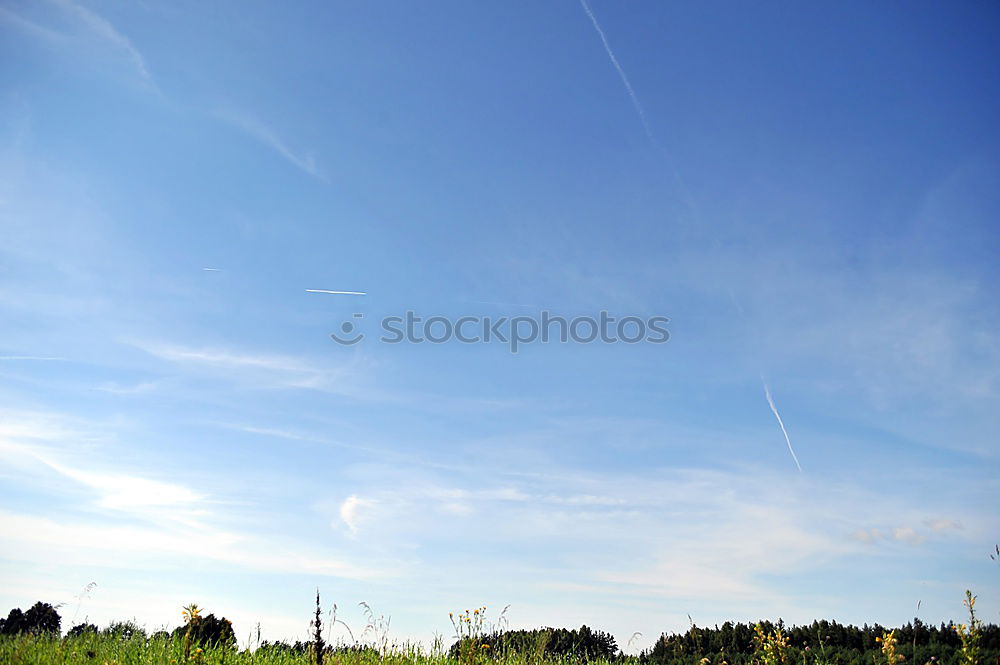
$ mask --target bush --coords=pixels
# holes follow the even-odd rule
[[[130,640],[137,636],[146,639],[146,631],[141,627],[132,621],[120,621],[111,623],[103,632],[106,635],[112,636],[124,641]]]
[[[236,644],[236,638],[231,622],[223,617],[218,619],[212,613],[205,616],[200,616],[187,625],[176,628],[172,634],[176,637],[184,637],[190,628],[190,643],[200,645],[204,647],[217,646],[235,648]]]
[[[86,623],[79,624],[70,629],[67,634],[68,637],[78,637],[87,634],[95,634],[100,631],[96,625],[84,622]]]

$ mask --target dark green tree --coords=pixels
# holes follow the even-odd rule
[[[6,619],[0,621],[0,634],[13,635],[23,633],[29,633],[39,635],[45,633],[60,634],[61,618],[56,609],[51,604],[38,601],[24,613],[18,607],[11,610]]]
[[[199,617],[188,625],[178,627],[173,632],[174,637],[183,637],[190,628],[190,644],[203,647],[216,646],[235,648],[237,641],[231,622],[224,617],[218,618],[213,614]]]
[[[9,635],[15,635],[25,631],[25,623],[24,614],[20,608],[15,608],[9,611],[7,619],[0,619],[0,634]]]

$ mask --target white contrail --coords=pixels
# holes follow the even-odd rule
[[[313,293],[317,293],[339,295],[356,295],[363,296],[368,294],[366,292],[348,291],[331,290],[319,289],[305,289],[306,292]]]
[[[216,272],[220,271],[220,269],[208,267],[203,267],[202,270],[205,271],[209,271]]]
[[[788,433],[781,417],[776,407],[767,383],[762,376],[762,381],[767,401],[772,411],[778,422],[787,444],[790,453],[799,471],[802,472],[802,468],[792,446]]]
[[[639,116],[648,139],[655,144],[655,140],[646,118],[644,110],[623,69],[610,46],[604,32],[587,2],[587,0],[580,0],[580,4],[591,21],[602,42],[607,54],[618,73]]]

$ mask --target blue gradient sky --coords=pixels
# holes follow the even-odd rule
[[[180,605],[195,601],[234,620],[241,639],[259,620],[265,637],[303,637],[316,586],[357,627],[362,600],[392,618],[392,636],[427,640],[450,629],[447,611],[508,605],[511,626],[588,624],[647,647],[660,631],[757,617],[901,623],[915,615],[932,622],[960,617],[963,589],[978,591],[984,619],[999,618],[1000,571],[987,555],[998,539],[1000,356],[997,260],[1000,166],[1000,10],[986,3],[621,3],[593,0],[591,8],[636,95],[635,104],[580,2],[148,3],[5,0],[0,15],[0,607],[65,601],[64,621],[132,617],[152,627],[180,622]],[[533,315],[543,308],[562,315],[669,316],[671,341],[663,345],[530,345],[514,356],[502,345],[335,345],[328,335],[358,312],[368,323],[410,309],[425,315]],[[803,467],[798,472],[763,392],[765,375]],[[304,289],[365,290],[364,297],[309,294]]]

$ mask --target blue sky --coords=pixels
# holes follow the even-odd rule
[[[492,616],[506,604],[511,626],[588,624],[645,647],[663,630],[759,617],[899,624],[916,615],[933,622],[960,617],[964,589],[979,592],[984,619],[997,620],[1000,572],[987,555],[997,541],[1000,357],[997,254],[1000,177],[998,10],[986,5],[590,2],[610,52],[580,2],[164,3],[49,0],[0,3],[0,581],[0,607],[65,601],[64,622],[132,617],[151,627],[179,623],[181,605],[195,601],[234,620],[242,639],[259,621],[265,637],[303,638],[315,587],[357,628],[363,600],[392,619],[392,637],[425,640],[450,630],[446,613],[486,603]],[[374,333],[383,315],[534,316],[544,309],[563,316],[668,316],[668,344],[528,344],[515,356],[502,344],[383,344]],[[360,321],[369,338],[348,348],[329,338],[344,321]],[[765,396],[765,377],[803,469],[799,472]],[[306,293],[306,289],[363,291],[365,297]]]

